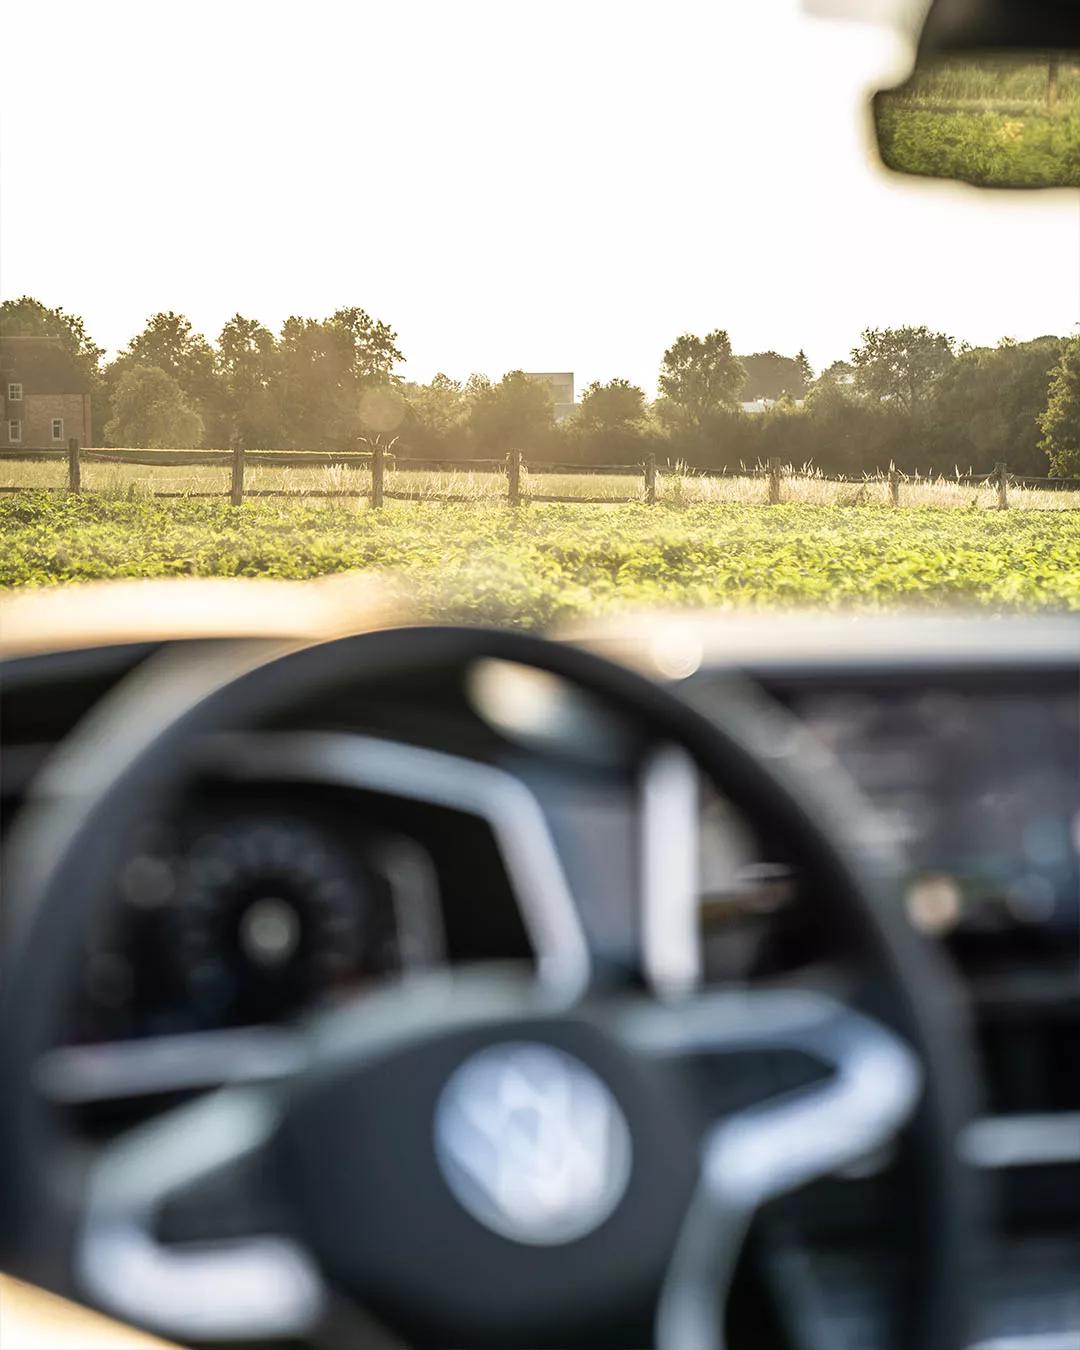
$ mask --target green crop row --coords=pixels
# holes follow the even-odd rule
[[[668,506],[533,506],[517,511],[489,504],[407,503],[372,512],[294,501],[263,500],[234,508],[222,502],[194,500],[161,502],[27,493],[0,499],[0,585],[8,587],[76,582],[100,578],[187,575],[304,578],[357,568],[374,569],[400,579],[414,611],[425,617],[541,626],[630,604],[881,608],[902,605],[1080,609],[1080,523],[1075,512],[988,512],[957,509],[723,504]]]

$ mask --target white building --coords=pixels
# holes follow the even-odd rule
[[[527,378],[547,385],[552,397],[555,421],[560,421],[572,413],[575,405],[574,377],[573,372],[525,372]]]

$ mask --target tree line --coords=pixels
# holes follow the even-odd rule
[[[392,327],[358,307],[343,307],[324,320],[290,316],[277,334],[255,319],[233,315],[212,344],[178,312],[160,312],[109,362],[79,317],[24,296],[0,305],[0,334],[57,335],[85,372],[92,391],[96,444],[152,448],[226,446],[237,435],[251,448],[343,450],[381,442],[403,455],[452,459],[498,456],[515,447],[531,458],[589,463],[638,463],[647,455],[696,467],[739,467],[777,456],[794,465],[811,463],[827,474],[859,475],[895,466],[905,471],[981,470],[1002,459],[1018,474],[1080,476],[1080,337],[1046,336],[1022,343],[1004,337],[995,347],[973,347],[924,326],[866,329],[848,356],[815,373],[802,350],[792,357],[770,352],[737,355],[725,330],[678,337],[662,355],[655,401],[623,377],[589,384],[571,415],[556,423],[549,389],[518,370],[495,381],[477,373],[462,381],[440,372],[428,383],[409,382],[396,373],[404,358]]]

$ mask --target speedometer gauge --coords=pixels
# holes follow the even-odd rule
[[[215,1023],[259,1021],[279,1017],[312,1001],[354,971],[362,947],[365,910],[362,892],[348,857],[315,825],[285,816],[270,818],[235,816],[194,838],[181,874],[177,907],[177,960],[186,992],[203,1017]]]

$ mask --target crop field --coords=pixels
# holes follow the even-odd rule
[[[214,466],[172,467],[87,462],[82,467],[83,490],[115,498],[146,498],[157,492],[188,494],[228,492],[229,469]],[[658,499],[674,507],[696,504],[756,504],[765,501],[767,487],[761,476],[701,477],[689,470],[661,468],[658,474]],[[338,466],[303,468],[250,465],[245,472],[245,491],[256,494],[260,491],[370,493],[371,477],[369,469]],[[809,466],[784,466],[781,499],[795,504],[849,506],[888,505],[888,482],[882,477],[849,482],[832,482]],[[386,489],[424,494],[434,501],[451,496],[493,502],[506,498],[506,479],[502,473],[457,471],[437,473],[401,470],[387,472]],[[522,492],[620,500],[643,500],[644,492],[641,475],[522,473]],[[996,490],[992,484],[967,485],[941,474],[904,478],[900,491],[902,505],[989,509],[996,508]],[[0,485],[25,488],[61,487],[67,480],[63,463],[0,462]],[[1080,491],[1009,486],[1010,507],[1074,511],[1080,510]],[[342,496],[336,505],[367,509],[358,498]]]
[[[842,506],[792,503],[769,507],[735,501],[582,506],[426,502],[389,504],[378,512],[352,502],[261,499],[237,507],[209,499],[152,500],[101,495],[27,492],[0,497],[0,586],[39,586],[101,578],[182,575],[306,578],[356,568],[374,569],[396,579],[414,616],[543,628],[572,618],[640,604],[882,609],[900,606],[1080,610],[1080,520],[1073,512],[964,510],[936,507]]]

